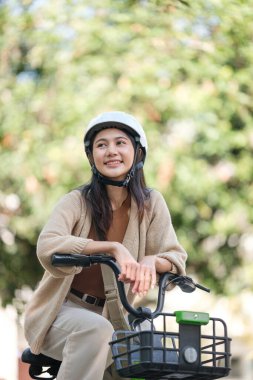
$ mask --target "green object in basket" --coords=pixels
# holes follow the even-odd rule
[[[184,324],[201,325],[207,325],[209,322],[209,314],[204,312],[183,311],[175,311],[174,313],[176,316],[176,322],[180,324]]]

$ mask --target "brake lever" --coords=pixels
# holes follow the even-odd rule
[[[203,285],[196,283],[194,283],[191,277],[185,276],[177,276],[172,279],[171,279],[170,283],[172,283],[180,287],[180,288],[183,292],[190,293],[194,291],[195,291],[196,288],[199,288],[201,290],[208,292],[210,292],[210,289],[203,286]]]

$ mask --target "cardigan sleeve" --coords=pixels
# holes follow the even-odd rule
[[[82,200],[77,190],[64,195],[56,205],[48,221],[40,233],[37,244],[37,255],[41,265],[55,277],[62,277],[67,275],[79,273],[82,269],[78,267],[54,267],[51,263],[51,256],[55,253],[83,253],[86,246],[90,239],[74,235],[74,231],[78,223],[90,223],[85,218],[82,212]]]
[[[183,248],[178,241],[172,222],[169,210],[165,201],[162,195],[157,191],[153,190],[151,193],[150,220],[150,222],[147,233],[146,248],[146,255],[152,255],[156,254],[160,257],[164,258],[168,260],[175,265],[178,274],[185,275],[185,263],[187,258],[187,254]]]

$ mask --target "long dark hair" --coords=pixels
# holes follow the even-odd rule
[[[106,236],[112,221],[113,213],[111,203],[107,194],[106,187],[102,182],[98,180],[96,176],[93,174],[90,182],[82,187],[82,194],[88,206],[88,208],[97,237],[100,240],[107,240]],[[128,185],[128,192],[137,204],[139,220],[140,224],[144,216],[145,209],[147,206],[147,200],[149,199],[150,191],[146,184],[143,168],[136,170]],[[143,152],[139,147],[134,164],[140,162],[143,158]],[[134,145],[135,144],[131,135],[131,140]]]
[[[88,206],[89,211],[91,216],[92,222],[96,232],[97,238],[100,240],[107,240],[106,236],[112,221],[112,210],[111,203],[107,194],[106,187],[103,183],[99,182],[95,175],[92,175],[91,182],[82,188],[82,194]],[[146,206],[145,203],[149,198],[150,190],[146,186],[144,174],[143,169],[139,169],[132,178],[128,186],[128,191],[134,199],[136,203],[138,208],[138,212],[139,222],[141,222],[143,218]]]

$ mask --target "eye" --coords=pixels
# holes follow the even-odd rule
[[[104,143],[100,142],[102,143],[98,143],[96,147],[98,148],[102,148],[106,146],[107,145],[103,142]]]
[[[117,145],[125,145],[126,143],[126,141],[122,139],[123,140],[119,140],[117,141]]]

